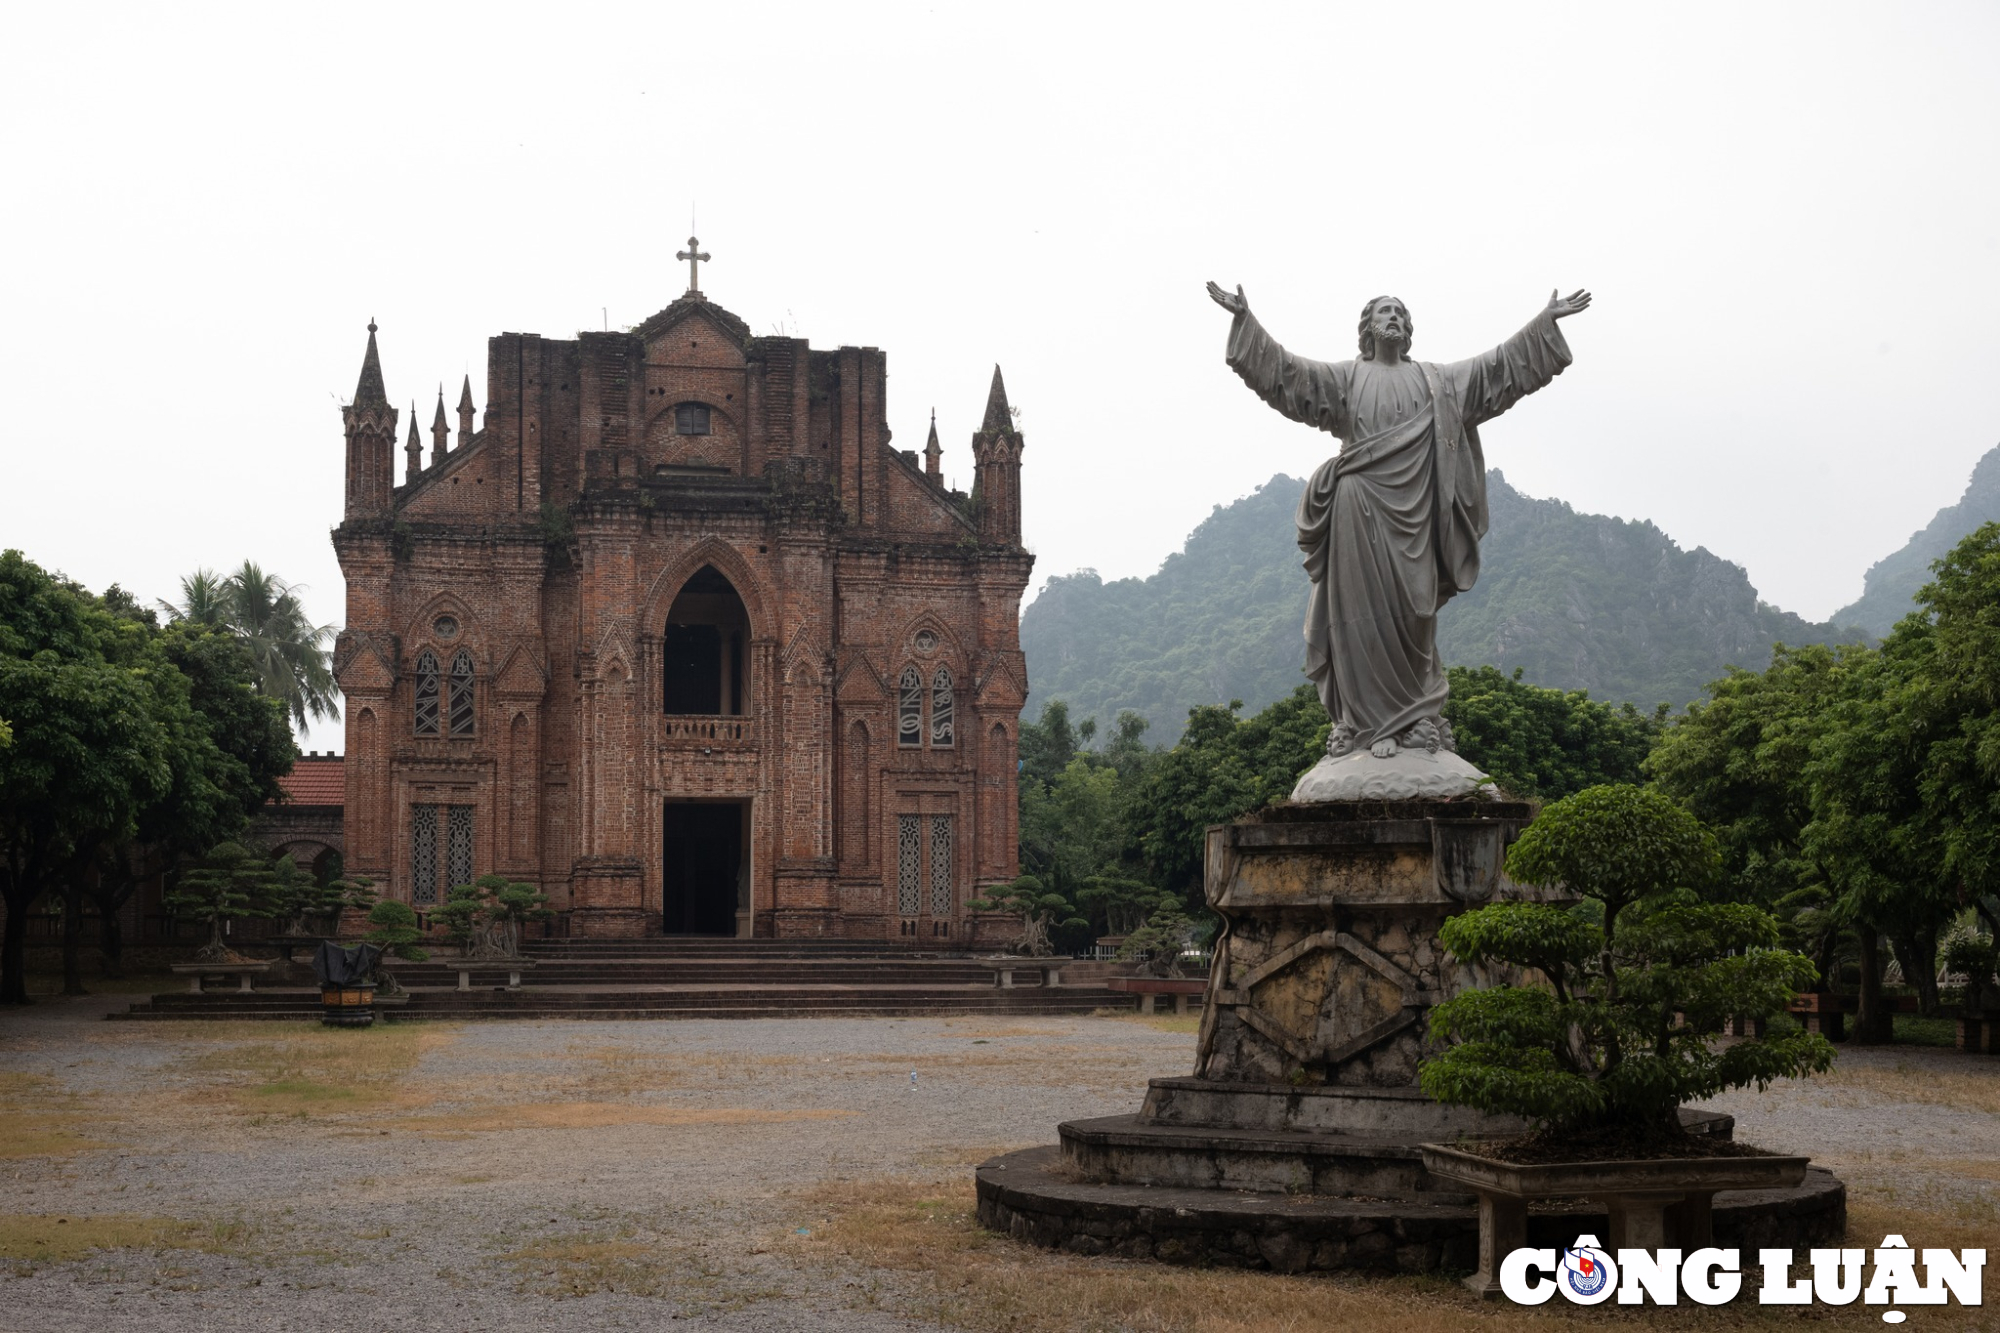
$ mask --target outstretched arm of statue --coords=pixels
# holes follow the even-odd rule
[[[1456,386],[1462,420],[1475,426],[1502,414],[1523,397],[1547,385],[1569,365],[1572,358],[1565,338],[1555,322],[1588,309],[1593,298],[1587,290],[1579,289],[1566,298],[1553,290],[1548,304],[1526,327],[1497,347],[1480,356],[1440,367]]]
[[[1345,401],[1340,368],[1293,355],[1267,333],[1252,312],[1240,285],[1233,294],[1211,281],[1206,286],[1211,299],[1234,316],[1227,342],[1226,361],[1263,400],[1283,415],[1345,438]]]
[[[1207,285],[1207,291],[1212,300],[1236,317],[1240,317],[1248,313],[1249,308],[1240,283],[1233,295],[1211,280]]]

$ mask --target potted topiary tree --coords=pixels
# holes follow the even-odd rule
[[[1593,1197],[1609,1209],[1613,1246],[1706,1245],[1712,1197],[1717,1190],[1791,1187],[1802,1179],[1807,1158],[1775,1156],[1684,1130],[1680,1106],[1733,1088],[1826,1070],[1834,1052],[1822,1036],[1800,1032],[1721,1043],[1718,1039],[1732,1017],[1759,1019],[1780,1012],[1816,975],[1810,959],[1778,948],[1778,923],[1750,905],[1702,902],[1696,891],[1712,882],[1719,859],[1712,835],[1692,816],[1661,793],[1629,785],[1592,787],[1546,807],[1509,851],[1505,869],[1518,883],[1564,890],[1580,901],[1571,909],[1535,902],[1499,902],[1450,919],[1439,938],[1463,964],[1511,966],[1526,982],[1465,991],[1433,1008],[1432,1037],[1450,1044],[1421,1067],[1421,1087],[1437,1101],[1526,1118],[1536,1129],[1524,1139],[1423,1147],[1425,1166],[1434,1176],[1472,1188],[1481,1198],[1481,1270],[1470,1285],[1495,1292],[1498,1260],[1525,1241],[1525,1202],[1533,1197]]]
[[[408,995],[393,971],[382,964],[390,956],[413,962],[426,962],[431,955],[422,946],[423,936],[416,913],[410,906],[397,900],[384,899],[374,903],[369,909],[368,920],[371,930],[364,941],[380,950],[372,974],[376,984],[376,1003],[407,1003]]]
[[[1041,881],[1033,875],[1023,875],[1008,884],[995,887],[983,896],[968,900],[966,905],[971,911],[1004,913],[1018,917],[1021,922],[1021,932],[1011,947],[1011,952],[1030,957],[1049,957],[1053,952],[1049,930],[1059,926],[1087,926],[1088,922],[1078,914],[1064,895],[1045,890]]]

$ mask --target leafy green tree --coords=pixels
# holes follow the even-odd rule
[[[1167,904],[1178,904],[1178,895],[1167,893],[1142,880],[1114,874],[1098,874],[1085,879],[1074,897],[1079,909],[1091,917],[1094,926],[1101,926],[1104,934],[1126,936],[1143,927],[1150,916]]]
[[[1725,1090],[1830,1068],[1832,1047],[1816,1034],[1795,1033],[1720,1045],[1714,1039],[1732,1016],[1762,1017],[1780,1011],[1814,976],[1809,959],[1776,948],[1777,926],[1769,914],[1746,904],[1702,903],[1696,895],[1715,875],[1719,856],[1712,835],[1670,798],[1629,784],[1588,788],[1548,806],[1509,852],[1506,870],[1522,884],[1563,888],[1587,901],[1601,919],[1543,904],[1505,901],[1447,920],[1439,938],[1457,959],[1475,965],[1496,963],[1539,971],[1547,986],[1511,985],[1464,991],[1432,1010],[1432,1037],[1455,1042],[1420,1068],[1422,1088],[1439,1101],[1524,1116],[1544,1131],[1621,1142],[1678,1136],[1678,1106]]]
[[[196,954],[198,962],[228,962],[238,958],[225,939],[225,925],[233,919],[269,917],[284,907],[279,898],[279,876],[269,860],[237,842],[223,842],[204,857],[183,870],[164,898],[164,905],[172,915],[207,921],[209,938]]]
[[[1017,750],[1022,783],[1036,782],[1046,784],[1054,781],[1075,759],[1078,748],[1078,736],[1070,721],[1067,702],[1055,699],[1045,706],[1038,721],[1033,723],[1022,722]]]
[[[66,993],[82,994],[79,954],[84,901],[95,903],[106,975],[119,975],[122,949],[119,912],[141,883],[165,872],[179,860],[238,836],[261,805],[280,796],[278,780],[298,755],[280,704],[256,695],[247,651],[235,638],[188,623],[161,630],[153,613],[114,585],[96,600],[78,588],[74,594],[104,612],[109,631],[99,642],[108,664],[128,670],[142,689],[147,711],[161,729],[169,781],[123,818],[75,830],[63,883],[63,962]]]
[[[25,946],[28,914],[45,895],[64,892],[78,880],[80,852],[107,833],[122,835],[134,827],[138,812],[171,784],[170,741],[153,708],[153,691],[141,672],[112,660],[125,655],[121,640],[143,632],[113,616],[75,585],[50,575],[12,549],[0,554],[0,713],[10,719],[14,739],[0,751],[0,901],[6,908],[5,936],[0,938],[0,1003],[26,1003]]]
[[[1493,777],[1508,794],[1527,799],[1555,799],[1596,784],[1640,782],[1642,764],[1662,731],[1666,710],[1664,704],[1653,716],[1640,713],[1631,703],[1615,706],[1590,699],[1587,692],[1548,689],[1524,682],[1521,668],[1508,675],[1491,666],[1449,668],[1450,695],[1443,709],[1462,757]]]
[[[1288,797],[1298,778],[1322,756],[1330,722],[1311,685],[1305,684],[1250,719],[1238,718],[1239,701],[1227,707],[1201,706],[1191,710],[1181,741],[1147,765],[1128,820],[1140,847],[1149,878],[1192,904],[1199,901],[1206,829]]]
[[[1893,1041],[1891,1014],[1882,992],[1886,942],[1904,961],[1905,979],[1915,987],[1926,1012],[1937,1012],[1935,933],[1960,908],[1936,821],[1926,816],[1925,781],[1937,741],[1956,726],[1954,718],[1938,713],[1931,679],[1935,647],[1929,622],[1913,615],[1876,652],[1858,660],[1841,696],[1830,709],[1805,771],[1811,795],[1812,818],[1800,834],[1803,850],[1825,874],[1834,918],[1853,929],[1859,948],[1859,1003],[1852,1039],[1861,1044]]]
[[[972,911],[1001,913],[1017,917],[1021,923],[1021,932],[1014,946],[1016,951],[1027,956],[1046,957],[1053,952],[1050,938],[1052,929],[1082,927],[1088,924],[1063,894],[1048,891],[1034,875],[1022,875],[1007,885],[995,886],[983,896],[969,900],[967,906]]]

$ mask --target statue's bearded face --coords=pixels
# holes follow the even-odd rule
[[[1413,322],[1406,307],[1398,298],[1383,296],[1370,301],[1364,308],[1359,325],[1360,349],[1364,359],[1375,359],[1377,344],[1394,343],[1403,354],[1407,354],[1413,335]]]

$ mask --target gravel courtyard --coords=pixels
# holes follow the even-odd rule
[[[1514,1322],[1525,1314],[1479,1310],[1441,1280],[1327,1282],[1246,1274],[1207,1275],[1028,1252],[970,1227],[969,1166],[998,1150],[1052,1141],[1057,1120],[1134,1110],[1148,1076],[1186,1072],[1194,1049],[1191,1023],[1133,1017],[407,1025],[344,1033],[291,1024],[184,1025],[103,1023],[109,999],[53,1002],[0,1016],[0,1330],[538,1330],[655,1328],[678,1318],[742,1330],[893,1330],[940,1327],[1250,1329],[1294,1326],[1285,1301],[1410,1329]],[[1832,1078],[1723,1099],[1747,1142],[1812,1153],[1851,1182],[1855,1244],[1874,1244],[1890,1226],[1918,1230],[1913,1245],[2000,1241],[2000,1061],[1931,1050],[1846,1051]],[[1241,1317],[1200,1318],[1182,1306],[1234,1302]],[[1988,1313],[1952,1310],[1952,1328]]]

